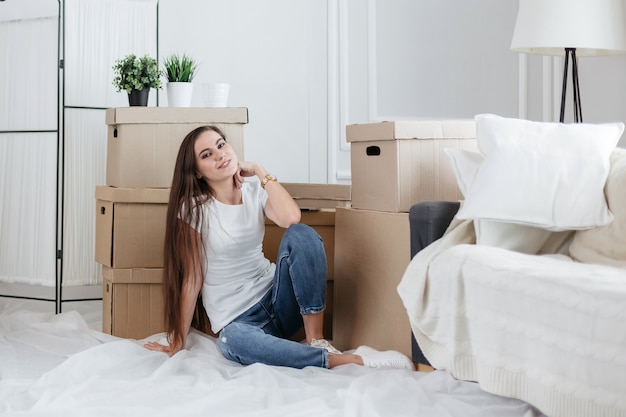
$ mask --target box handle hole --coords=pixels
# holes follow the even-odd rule
[[[113,137],[115,138],[119,137],[118,136],[117,128],[114,128],[113,133]]]
[[[101,207],[100,209],[100,213],[101,215],[105,215],[106,213],[106,209],[105,207]]]
[[[366,149],[366,155],[369,156],[380,156],[381,152],[380,147],[378,146],[368,146]]]

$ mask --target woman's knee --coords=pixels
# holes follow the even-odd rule
[[[283,239],[287,241],[290,246],[297,246],[301,245],[306,248],[310,248],[313,246],[317,246],[323,250],[323,242],[321,237],[314,228],[306,224],[299,223],[290,226],[285,232]]]
[[[286,231],[286,234],[289,235],[294,234],[308,236],[319,236],[315,230],[310,226],[306,224],[300,223],[299,223],[291,225]]]
[[[218,346],[223,356],[228,359],[239,362],[241,362],[241,355],[250,339],[251,332],[262,330],[254,326],[243,323],[234,322],[229,324],[221,330],[218,339]]]

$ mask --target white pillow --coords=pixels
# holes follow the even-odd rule
[[[478,146],[485,157],[457,215],[458,219],[485,219],[526,225],[555,230],[585,229],[608,224],[614,218],[607,206],[603,190],[609,170],[609,155],[616,145],[624,129],[624,123],[598,124],[574,124],[548,123],[506,118],[493,115],[477,115],[476,120]]]
[[[459,148],[444,148],[444,151],[448,157],[460,191],[463,196],[466,197],[472,185],[485,156],[479,153]]]
[[[475,219],[474,224],[477,244],[497,247],[528,254],[538,254],[553,232],[549,230],[517,224],[498,221]],[[457,148],[444,148],[449,159],[461,193],[466,196],[485,157],[479,153]]]

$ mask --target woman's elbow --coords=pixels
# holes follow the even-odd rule
[[[296,224],[300,223],[301,219],[301,211],[298,207],[298,210],[295,210],[292,214],[291,224]]]
[[[301,217],[301,211],[298,209],[285,214],[281,219],[279,226],[283,228],[287,228],[294,224],[296,224],[300,223]]]

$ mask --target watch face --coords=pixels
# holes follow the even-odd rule
[[[268,174],[262,179],[261,184],[262,188],[266,188],[265,187],[269,181],[277,181],[277,178],[270,174]]]

